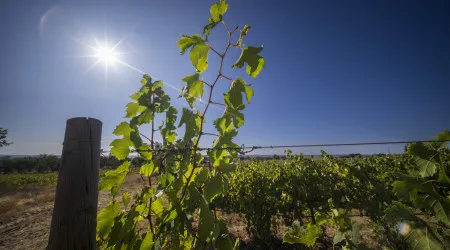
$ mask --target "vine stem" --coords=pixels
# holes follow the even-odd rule
[[[187,188],[190,182],[195,170],[198,166],[197,165],[197,151],[199,144],[201,138],[203,134],[203,127],[205,116],[207,112],[212,101],[212,94],[215,86],[220,78],[223,77],[222,71],[224,59],[228,51],[231,46],[231,36],[233,32],[237,30],[237,26],[235,30],[231,31],[229,29],[225,22],[221,21],[228,33],[228,39],[227,46],[223,54],[218,53],[217,51],[213,49],[220,57],[220,61],[219,70],[216,78],[212,85],[210,86],[210,90],[207,104],[200,118],[201,119],[200,126],[199,135],[193,149],[193,167],[191,172],[188,177],[183,189],[181,197],[181,200],[184,200],[186,194]]]
[[[151,150],[155,149],[154,148],[154,131],[155,133],[154,124],[155,110],[153,110],[152,113],[153,119],[151,123],[151,141],[150,139],[151,146]],[[154,230],[151,213],[151,209],[153,197],[150,197],[149,204],[150,209],[149,210],[148,218],[150,226],[151,231],[154,236]],[[152,171],[148,177],[149,186],[152,190],[152,184],[151,177],[155,168],[155,166]],[[153,102],[154,94],[153,92],[152,95],[150,97],[151,104]],[[153,152],[152,154],[152,162],[153,160]]]

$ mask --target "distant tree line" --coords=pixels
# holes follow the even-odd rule
[[[58,171],[62,159],[58,156],[54,155],[41,154],[40,156],[36,157],[23,157],[19,158],[5,157],[0,157],[0,174],[17,173],[39,173],[54,172]],[[117,160],[114,156],[101,156],[100,161],[100,169],[114,169],[118,167],[122,162]],[[143,164],[143,160],[139,158],[132,158],[131,161],[133,167],[139,167]]]

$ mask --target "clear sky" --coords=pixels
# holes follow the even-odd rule
[[[429,139],[450,126],[450,1],[281,1],[231,0],[225,19],[230,26],[249,24],[253,26],[245,42],[250,45],[265,45],[262,54],[266,59],[266,66],[257,79],[244,78],[255,88],[255,95],[250,106],[245,110],[246,122],[236,140],[237,144],[255,145],[330,143],[346,143],[366,141],[407,140]],[[180,56],[176,42],[181,35],[200,33],[207,20],[212,1],[200,0],[183,1],[159,0],[135,1],[6,1],[0,1],[0,127],[9,128],[9,139],[15,144],[0,149],[0,154],[32,154],[47,153],[60,154],[66,119],[80,116],[97,118],[103,122],[103,148],[113,139],[112,131],[117,124],[124,120],[125,106],[130,100],[128,96],[140,87],[141,72],[146,72],[179,89],[184,85],[180,79],[194,71],[187,56]],[[110,65],[106,76],[104,64],[93,66],[95,58],[81,57],[94,53],[86,44],[93,44],[94,38],[102,42],[106,40],[112,45],[125,37],[117,50],[126,54],[119,58],[137,69],[132,69],[122,65]],[[388,146],[324,148],[331,153],[401,151],[404,145]],[[218,27],[211,40],[220,51],[225,34],[223,27]],[[178,108],[186,104],[172,88],[166,88]],[[212,109],[206,120],[210,123],[222,113],[220,109]],[[234,51],[225,62],[230,66],[239,54]],[[281,149],[254,152],[258,154],[281,153]],[[226,68],[226,73],[233,76],[246,74]],[[295,152],[317,153],[320,148],[298,150]],[[212,64],[206,78],[213,75],[216,68]],[[210,54],[210,64],[217,63],[215,55]],[[206,131],[213,132],[213,127],[208,124]],[[210,141],[205,140],[201,146],[207,146]]]

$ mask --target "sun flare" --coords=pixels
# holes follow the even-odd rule
[[[102,47],[99,47],[95,49],[96,51],[95,57],[100,60],[107,64],[109,64],[117,61],[118,59],[118,53],[115,52],[114,49],[106,46]]]

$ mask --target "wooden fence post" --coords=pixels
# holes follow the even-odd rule
[[[96,225],[98,194],[100,155],[102,122],[96,119],[80,117],[67,120],[62,155],[61,164],[59,170],[55,200],[50,232],[47,249],[51,250],[80,249],[96,249]]]

